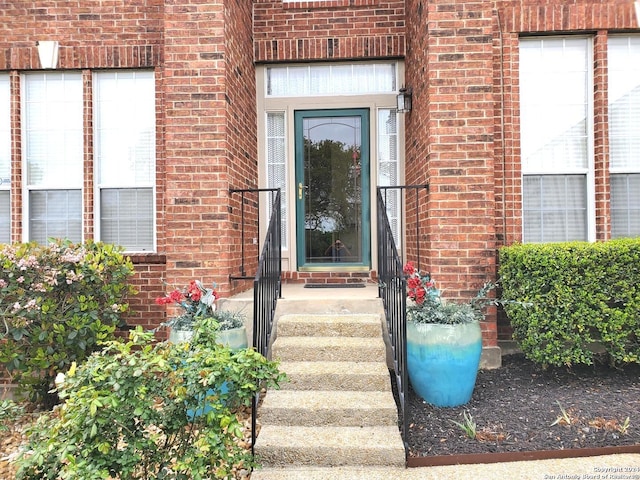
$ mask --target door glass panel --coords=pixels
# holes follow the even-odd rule
[[[303,181],[298,185],[299,195],[302,199],[304,212],[304,264],[359,263],[363,261],[362,221],[363,217],[362,200],[363,185],[362,178],[362,116],[341,116],[307,117],[302,120],[303,138]]]

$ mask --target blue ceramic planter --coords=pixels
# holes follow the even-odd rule
[[[430,324],[417,324],[413,322],[407,322],[407,365],[409,378],[415,392],[430,404],[439,407],[452,407],[465,404],[471,399],[479,365],[482,346],[481,328],[478,322],[452,325]]]
[[[245,326],[233,329],[225,330],[218,332],[218,341],[222,344],[234,350],[245,348],[248,346],[248,341]],[[193,335],[193,330],[176,330],[172,329],[170,332],[169,341],[175,343],[192,340]],[[201,408],[187,410],[187,416],[191,421],[195,417],[203,416],[214,409],[210,404],[206,404]],[[205,395],[212,396],[218,394],[223,395],[229,392],[229,386],[228,382],[224,382],[218,390],[209,389]]]

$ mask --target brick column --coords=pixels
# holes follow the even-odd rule
[[[407,117],[407,183],[430,183],[430,191],[427,211],[421,213],[421,243],[426,264],[425,269],[430,271],[448,298],[470,299],[485,282],[494,279],[496,260],[494,186],[494,145],[495,103],[493,79],[493,23],[491,3],[452,1],[407,2],[408,51],[406,62],[407,86],[413,87],[415,109]],[[496,318],[493,311],[482,325],[485,350],[497,348]]]

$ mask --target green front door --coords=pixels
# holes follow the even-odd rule
[[[300,270],[369,270],[371,265],[369,178],[369,109],[346,109],[342,110],[312,110],[295,112],[297,265]]]

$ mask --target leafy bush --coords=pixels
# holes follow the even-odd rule
[[[18,478],[33,480],[66,478],[99,479],[113,478],[130,480],[231,478],[233,467],[250,468],[253,464],[252,455],[237,442],[242,439],[241,425],[235,413],[237,407],[250,404],[252,397],[262,386],[275,387],[283,378],[274,362],[269,361],[252,349],[242,349],[235,351],[216,343],[215,331],[206,322],[197,325],[193,342],[189,344],[153,343],[152,335],[139,329],[131,331],[129,342],[109,342],[103,352],[96,352],[81,367],[73,365],[59,387],[59,396],[65,400],[57,414],[43,419],[34,429],[30,441],[31,454],[22,459]]]
[[[3,322],[0,326],[0,359],[22,391],[28,393],[31,400],[49,407],[57,400],[48,393],[58,372],[67,370],[73,361],[80,362],[98,347],[98,342],[113,338],[115,327],[122,322],[122,314],[128,310],[125,298],[135,292],[127,282],[133,271],[133,264],[121,254],[120,249],[111,245],[91,242],[76,244],[60,241],[46,246],[31,243],[0,246],[0,261],[3,270],[0,274],[0,313]]]
[[[9,430],[7,425],[8,423],[24,414],[24,407],[8,399],[5,399],[0,402],[0,433]]]
[[[513,337],[528,358],[544,366],[553,365],[592,364],[598,354],[594,346],[604,349],[603,360],[613,364],[640,363],[640,239],[623,239],[600,243],[575,242],[558,244],[531,244],[503,247],[500,251],[499,277],[502,288],[502,303],[513,327]]]

